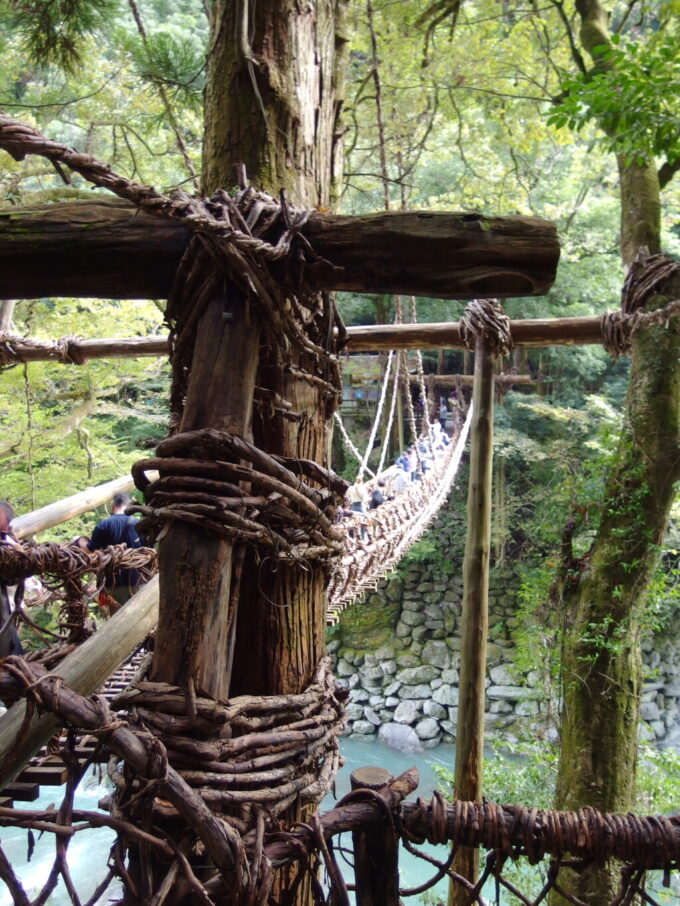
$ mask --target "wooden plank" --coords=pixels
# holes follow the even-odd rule
[[[560,251],[555,225],[537,218],[488,216],[467,212],[384,212],[357,217],[335,215],[312,210],[301,232],[320,257],[307,265],[304,275],[314,289],[411,294],[441,298],[505,297],[544,294],[553,283]],[[148,215],[118,199],[99,198],[90,201],[0,209],[0,298],[83,296],[129,298],[166,298],[190,234],[182,224]]]
[[[18,781],[8,785],[1,791],[0,795],[8,797],[16,801],[31,802],[35,801],[39,798],[40,790],[39,784],[35,783],[19,782]]]
[[[90,638],[64,659],[56,671],[70,687],[83,695],[89,695],[103,683],[114,671],[141,643],[158,622],[158,577],[154,577]],[[59,727],[59,721],[49,714],[33,717],[28,727],[22,731],[26,710],[25,701],[14,704],[0,719],[0,788],[11,782],[17,775],[35,752],[51,738]]]
[[[17,778],[17,782],[32,783],[48,786],[60,786],[66,782],[67,776],[67,770],[66,766],[61,759],[55,758],[53,760],[47,759],[39,764],[29,766],[20,772]]]

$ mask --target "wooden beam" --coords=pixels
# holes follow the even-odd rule
[[[560,251],[555,225],[533,217],[487,217],[479,213],[389,212],[353,217],[312,211],[302,232],[320,258],[308,264],[305,274],[313,288],[374,293],[400,293],[441,298],[507,297],[545,294],[554,281]],[[190,234],[186,227],[172,221],[143,214],[122,200],[97,197],[92,201],[0,209],[0,299],[70,296],[116,298],[166,298]]]
[[[81,514],[89,511],[110,501],[116,493],[133,491],[134,487],[132,476],[125,476],[85,490],[18,517],[12,520],[11,527],[16,539],[31,537],[54,526],[61,524]]]
[[[55,670],[75,692],[86,696],[95,691],[144,640],[158,623],[158,577],[154,577],[145,585],[109,620],[93,635],[62,661]],[[28,761],[51,737],[59,727],[59,721],[50,714],[38,715],[36,711],[28,726],[24,727],[26,704],[23,700],[14,705],[0,719],[0,790],[12,781]]]

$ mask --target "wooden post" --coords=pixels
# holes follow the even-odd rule
[[[399,906],[398,845],[398,837],[387,819],[365,825],[353,832],[354,865],[357,906]],[[356,769],[351,775],[351,790],[364,789],[377,790],[394,780],[393,776],[383,768],[370,766]]]
[[[223,700],[229,695],[232,627],[236,618],[230,611],[233,543],[189,523],[173,523],[159,545],[160,597],[160,617],[154,653],[153,680],[184,685],[191,679],[204,694]],[[182,432],[207,427],[230,431],[251,439],[252,404],[261,333],[248,315],[247,306],[233,285],[227,297],[217,296],[207,307],[197,327],[193,361],[181,427]]]
[[[470,469],[467,509],[467,535],[463,570],[464,584],[461,635],[461,650],[454,795],[460,800],[481,802],[482,791],[483,747],[487,635],[488,631],[488,592],[491,514],[493,450],[494,367],[496,356],[486,341],[481,339],[476,342],[473,397],[473,418],[471,430]],[[477,878],[479,863],[479,850],[461,848],[454,859],[454,870],[473,882]],[[468,893],[452,883],[449,893],[449,906],[461,906],[468,900]]]

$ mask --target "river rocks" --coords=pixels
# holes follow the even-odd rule
[[[451,706],[458,704],[458,688],[448,685],[442,685],[441,687],[433,691],[432,698],[438,704]]]
[[[401,617],[401,621],[409,627],[415,627],[419,626],[425,622],[425,616],[422,612],[407,611],[403,611]]]
[[[385,723],[380,728],[378,732],[378,738],[385,744],[402,752],[409,752],[422,751],[423,747],[416,733],[412,728],[399,723]]]
[[[447,717],[447,709],[440,704],[434,701],[425,701],[423,705],[423,713],[427,716],[435,718],[439,720],[445,720]]]
[[[431,564],[414,564],[407,572],[383,582],[369,597],[366,607],[391,611],[394,621],[373,647],[371,638],[355,632],[344,646],[341,633],[328,644],[338,681],[352,691],[347,709],[348,727],[344,732],[366,737],[377,733],[383,741],[405,752],[455,740],[458,714],[458,689],[461,640],[459,633],[463,584],[460,575],[445,577]],[[516,643],[513,634],[520,626],[516,612],[516,599],[520,581],[511,569],[493,572],[490,591],[490,633],[487,647],[486,718],[487,734],[500,736],[507,744],[525,729],[544,734],[546,739],[556,739],[556,729],[546,722],[545,690],[541,671],[535,666],[522,672],[515,663]],[[661,636],[645,639],[643,647],[646,678],[641,694],[642,738],[680,748],[680,614]]]
[[[426,717],[416,723],[415,728],[414,728],[419,740],[425,740],[432,739],[440,734],[440,730],[438,721],[432,717]]]
[[[424,664],[418,667],[407,668],[396,674],[396,679],[405,685],[415,685],[421,683],[427,683],[439,676],[439,670],[432,666]]]
[[[380,726],[382,723],[381,719],[377,713],[370,707],[366,707],[364,710],[364,715],[367,720],[374,726]]]
[[[413,724],[416,720],[418,716],[418,707],[414,701],[410,700],[406,700],[404,701],[400,701],[394,712],[394,721],[401,724]]]
[[[444,641],[431,640],[424,645],[422,653],[422,659],[424,663],[438,668],[448,668],[451,664],[451,652]]]

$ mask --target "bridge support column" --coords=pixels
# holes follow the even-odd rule
[[[464,580],[461,637],[461,649],[454,794],[460,800],[481,802],[482,789],[486,655],[488,628],[488,594],[492,492],[494,385],[494,368],[496,356],[490,344],[485,339],[477,339],[475,355],[469,479],[467,507],[467,535],[463,570]],[[479,869],[479,850],[460,848],[452,864],[455,871],[474,883]],[[449,906],[462,906],[469,898],[469,893],[453,884],[449,894]]]

